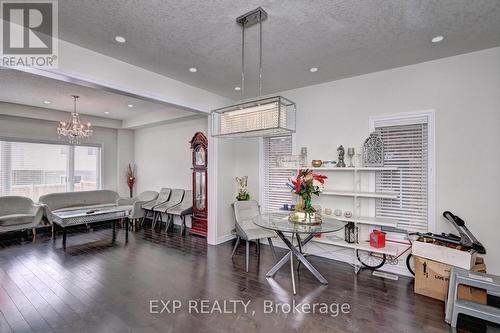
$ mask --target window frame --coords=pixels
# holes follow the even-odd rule
[[[104,168],[103,163],[103,144],[97,143],[83,143],[76,145],[54,140],[39,139],[16,137],[4,136],[0,136],[0,141],[6,141],[20,143],[43,144],[55,145],[60,146],[65,146],[69,147],[68,154],[68,166],[67,175],[68,179],[74,179],[75,153],[75,146],[99,148],[99,153],[96,155],[97,187],[98,190],[102,189],[103,181],[103,172]],[[72,181],[68,181],[67,190],[66,192],[74,192],[74,184]]]
[[[427,140],[428,154],[428,199],[428,232],[436,232],[436,183],[435,179],[436,173],[436,158],[435,153],[436,149],[435,140],[435,110],[426,110],[422,111],[412,112],[380,116],[373,116],[369,117],[369,133],[372,133],[376,127],[404,125],[409,125],[421,123],[427,123],[428,136]],[[371,190],[375,190],[375,175],[372,175],[370,181]],[[375,207],[370,207],[370,211],[375,211]]]

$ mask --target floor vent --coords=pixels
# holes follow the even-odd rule
[[[397,281],[399,279],[398,275],[386,273],[385,272],[373,271],[372,274],[374,276],[380,277],[388,279]]]

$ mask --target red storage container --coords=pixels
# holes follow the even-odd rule
[[[370,235],[370,246],[376,248],[383,248],[385,247],[385,243],[386,233],[382,232],[379,230],[373,230],[372,234],[371,232]]]

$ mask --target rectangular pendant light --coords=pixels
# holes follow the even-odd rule
[[[259,96],[262,95],[262,23],[268,16],[265,10],[259,7],[238,17],[235,22],[242,27],[242,43],[241,47],[242,53],[241,76],[241,103],[212,111],[211,115],[212,127],[212,136],[224,138],[277,136],[282,135],[288,135],[295,132],[296,103],[280,96],[264,98],[243,102],[245,95],[244,96],[245,43],[245,29],[258,24],[259,28]]]
[[[215,110],[211,112],[212,122],[212,136],[217,137],[256,137],[271,136],[288,135],[295,132],[295,126],[296,104],[281,96],[276,96],[257,100],[249,101]]]

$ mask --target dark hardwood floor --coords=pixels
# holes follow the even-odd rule
[[[343,263],[310,256],[311,261],[331,283],[322,287],[306,269],[301,269],[297,285],[296,303],[349,303],[350,313],[333,316],[335,307],[330,314],[279,313],[265,314],[264,301],[269,300],[278,303],[292,303],[290,272],[286,268],[278,273],[275,280],[266,280],[265,273],[274,263],[268,246],[262,246],[260,263],[252,246],[249,274],[245,272],[244,245],[240,247],[232,261],[230,257],[232,248],[230,242],[217,246],[207,246],[204,239],[192,236],[181,237],[178,231],[166,233],[152,232],[148,229],[130,233],[129,243],[124,244],[124,231],[119,229],[116,243],[111,245],[111,229],[103,229],[96,231],[69,235],[66,253],[61,249],[61,237],[54,244],[49,236],[38,236],[36,242],[4,239],[0,241],[0,332],[202,332],[449,332],[451,328],[443,322],[444,303],[413,294],[413,280],[401,276],[399,282],[375,277],[366,270],[355,276],[351,267]],[[235,300],[251,301],[246,314],[240,305],[235,313],[219,314],[188,313],[188,300],[219,302]],[[183,306],[174,313],[150,313],[150,300],[180,300]],[[486,330],[484,323],[461,320],[460,324],[468,331],[480,332]],[[154,307],[155,312],[163,309],[160,303],[158,308]],[[285,250],[276,249],[281,256]]]

